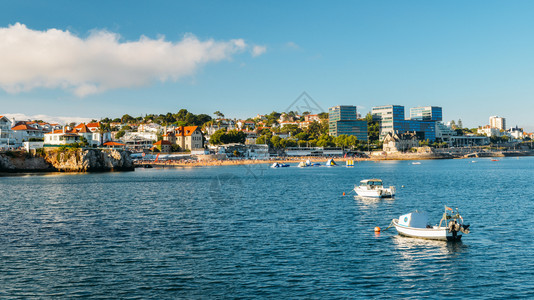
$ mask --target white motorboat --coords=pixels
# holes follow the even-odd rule
[[[359,185],[355,186],[354,190],[358,195],[362,197],[385,198],[389,198],[394,197],[395,193],[395,187],[391,186],[388,188],[383,187],[382,180],[380,179],[368,179],[360,181]]]
[[[419,238],[436,240],[453,241],[460,241],[463,233],[468,234],[469,232],[469,225],[464,225],[463,219],[458,212],[458,208],[454,214],[454,211],[450,208],[445,206],[445,212],[439,224],[433,226],[429,224],[427,213],[417,211],[400,216],[399,219],[393,219],[392,222],[399,234],[405,236]]]

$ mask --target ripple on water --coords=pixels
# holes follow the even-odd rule
[[[532,157],[519,160],[503,159],[497,164],[482,159],[476,164],[467,164],[465,160],[427,161],[415,167],[406,162],[382,163],[360,163],[354,168],[320,168],[248,169],[240,166],[196,169],[153,169],[127,173],[14,177],[2,177],[0,187],[5,196],[0,202],[0,263],[2,287],[0,297],[39,298],[57,297],[134,298],[253,298],[381,298],[385,296],[405,298],[509,297],[532,298],[534,276],[532,210],[534,205],[530,196],[534,191],[527,183],[534,169]],[[393,228],[378,234],[373,233],[374,226],[387,227],[393,217],[415,210],[427,211],[435,224],[441,216],[443,205],[459,207],[466,221],[472,224],[472,232],[460,243],[447,243],[405,238],[396,235]],[[372,177],[382,178],[386,185],[397,185],[397,196],[393,199],[365,199],[341,195],[350,191],[359,180]]]

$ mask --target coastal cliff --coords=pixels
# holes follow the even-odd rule
[[[21,172],[52,172],[56,171],[63,172],[83,172],[106,171],[129,171],[134,170],[133,162],[128,151],[112,149],[108,150],[97,149],[55,148],[53,149],[40,149],[31,153],[27,153],[22,151],[2,153],[0,155],[0,172],[8,172],[12,173]]]

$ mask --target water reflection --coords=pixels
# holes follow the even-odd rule
[[[409,256],[414,256],[411,258],[419,257],[432,256],[436,254],[440,254],[444,255],[449,254],[457,254],[461,253],[465,251],[467,247],[460,241],[452,242],[406,237],[399,235],[393,236],[393,241],[396,249],[405,253]]]
[[[359,204],[361,208],[367,209],[375,207],[379,204],[383,202],[386,202],[391,203],[395,200],[394,196],[393,198],[380,198],[366,197],[355,195],[357,196],[354,196],[355,201]]]

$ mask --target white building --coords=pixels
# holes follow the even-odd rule
[[[9,147],[7,146],[14,143],[13,131],[11,130],[13,122],[6,117],[4,116],[0,116],[0,149]]]
[[[40,129],[35,128],[31,126],[25,124],[21,124],[11,128],[15,142],[15,147],[21,147],[23,142],[29,141],[31,139],[42,139],[44,136],[44,132]]]
[[[490,128],[496,128],[500,130],[506,130],[506,122],[505,118],[496,116],[491,116],[489,119]]]
[[[55,130],[55,131],[44,134],[44,145],[50,145],[54,146],[65,145],[73,143],[76,143],[80,141],[80,135],[77,134],[75,130],[69,131],[65,129],[63,130]]]
[[[493,136],[498,137],[502,136],[502,133],[500,129],[493,127],[490,126],[492,125],[485,125],[487,126],[479,127],[477,130],[477,134],[481,134],[486,136],[489,137]]]
[[[456,136],[457,132],[450,127],[446,125],[441,122],[436,122],[436,132],[435,130],[436,135],[436,139],[447,143],[450,145],[452,142],[452,138]]]
[[[508,132],[505,133],[511,137],[517,140],[519,139],[523,139],[525,134],[522,128],[518,128],[516,124],[516,126],[515,128],[513,127],[506,131]]]
[[[158,133],[163,131],[163,127],[160,125],[156,123],[152,123],[148,124],[140,124],[137,131],[140,132],[147,132]]]

